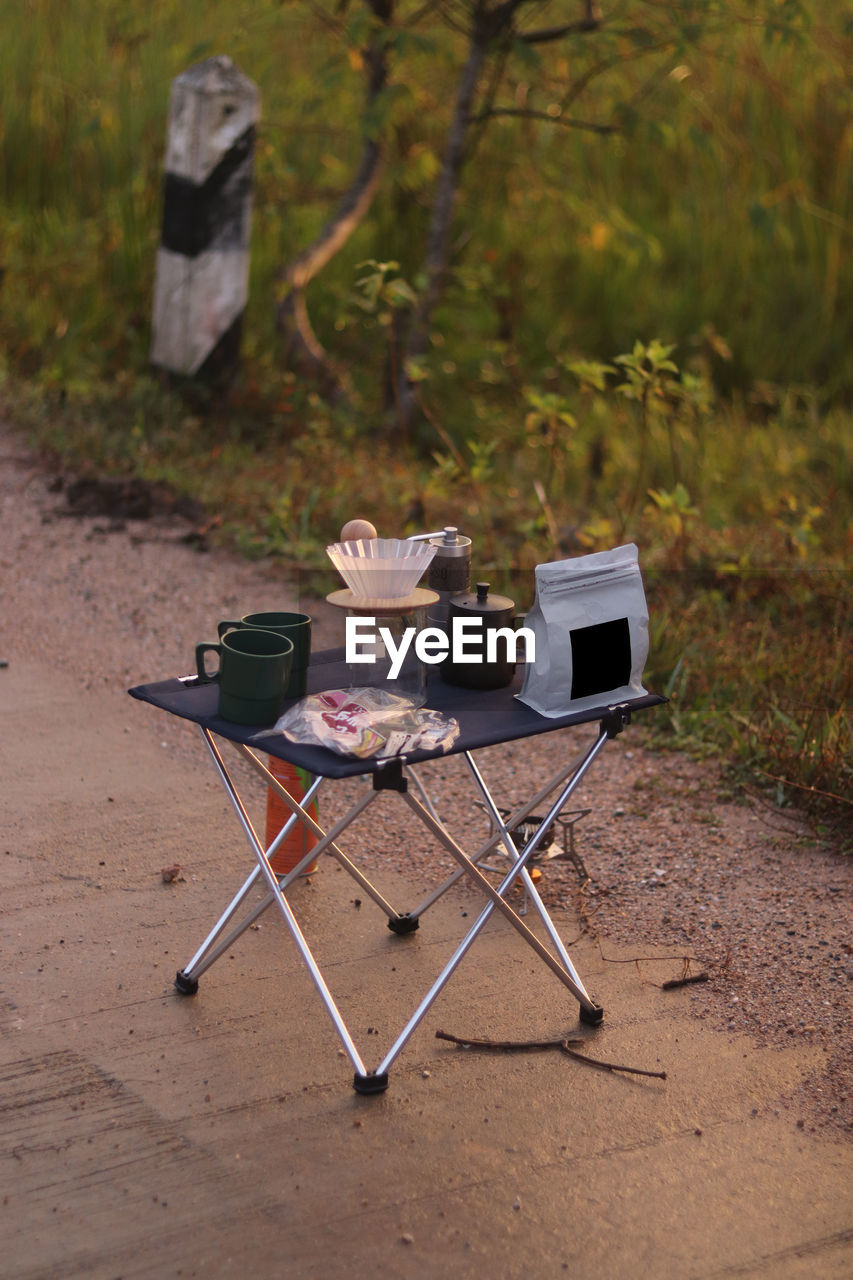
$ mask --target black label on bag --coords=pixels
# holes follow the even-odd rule
[[[627,617],[571,630],[570,635],[572,658],[572,681],[571,696],[572,700],[603,693],[630,683],[632,665],[629,621]]]

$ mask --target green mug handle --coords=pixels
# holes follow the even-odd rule
[[[223,620],[218,623],[218,634],[220,641],[228,631],[242,629],[244,625],[241,620],[231,621]]]
[[[221,648],[219,643],[204,642],[196,645],[196,659],[198,679],[200,683],[205,683],[216,682],[219,677],[219,671],[209,675],[205,668],[204,659],[205,652],[214,651],[221,655]]]

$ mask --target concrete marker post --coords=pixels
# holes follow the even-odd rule
[[[243,315],[248,295],[248,280],[254,141],[261,100],[256,86],[241,73],[229,57],[218,56],[196,64],[177,77],[172,84],[165,165],[161,242],[158,248],[150,361],[174,374],[205,377],[235,364],[239,350]]]

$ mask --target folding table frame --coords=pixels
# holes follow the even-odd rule
[[[544,838],[601,751],[629,723],[632,713],[666,701],[657,694],[645,694],[614,705],[604,705],[549,720],[515,699],[520,677],[508,688],[490,691],[464,690],[434,680],[428,687],[428,706],[457,719],[460,735],[449,752],[419,752],[385,761],[353,759],[319,747],[292,743],[281,734],[234,724],[217,716],[217,686],[198,682],[196,677],[182,677],[130,689],[131,695],[198,725],[206,748],[254,856],[255,865],[189,962],[176,974],[175,987],[182,995],[196,994],[200,977],[273,904],[280,912],[355,1070],[353,1085],[358,1093],[379,1093],[387,1087],[390,1068],[495,911],[499,911],[578,1002],[580,1021],[593,1027],[601,1023],[604,1012],[587,991],[532,880],[528,867]],[[374,1070],[367,1069],[299,925],[288,891],[293,882],[323,853],[332,856],[386,915],[389,929],[399,936],[413,933],[427,909],[464,875],[482,892],[487,902]],[[458,864],[458,869],[407,911],[397,911],[337,843],[344,831],[376,801],[381,792],[396,793]],[[596,737],[575,757],[562,763],[528,800],[506,815],[493,798],[473,754],[479,749],[578,724],[599,723]],[[484,841],[471,854],[465,851],[439,816],[415,768],[419,763],[461,753],[491,825]],[[291,817],[267,849],[259,838],[233,775],[225,763],[218,739],[230,742],[239,755],[291,809]],[[361,775],[370,783],[344,815],[325,831],[307,811],[323,782]],[[309,672],[309,693],[349,686],[349,673],[340,650],[314,655]],[[287,875],[277,876],[269,862],[296,823],[303,823],[319,840]],[[301,800],[295,799],[265,765],[262,756],[277,756],[307,771],[312,780]],[[507,898],[518,881],[540,919],[550,946],[541,941]],[[544,803],[550,806],[526,843],[517,841],[518,828]],[[267,892],[246,910],[248,896],[256,884]],[[495,852],[503,859],[494,884],[495,867],[482,861]]]

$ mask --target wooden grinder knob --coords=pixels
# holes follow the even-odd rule
[[[340,538],[342,542],[366,539],[376,539],[377,531],[374,525],[368,521],[360,518],[356,518],[347,522],[341,530]]]

